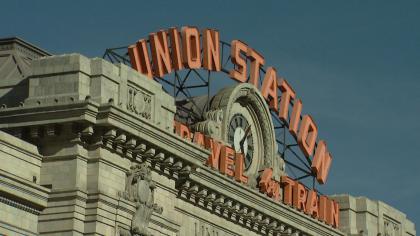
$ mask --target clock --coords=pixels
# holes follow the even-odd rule
[[[244,166],[245,174],[249,175],[258,171],[262,165],[262,163],[264,156],[264,146],[263,133],[260,125],[264,123],[259,122],[258,114],[249,103],[247,99],[240,98],[231,104],[229,113],[226,118],[226,126],[224,130],[225,137],[224,140],[238,153],[242,153],[244,157]]]
[[[243,153],[244,157],[244,164],[245,170],[248,170],[252,162],[253,157],[254,153],[254,143],[253,136],[254,138],[253,132],[255,128],[251,128],[252,124],[246,119],[242,113],[237,113],[233,115],[230,121],[228,135],[228,143],[234,148],[235,152],[239,153]]]
[[[238,153],[243,153],[244,159],[244,174],[249,177],[249,185],[255,187],[257,178],[264,168],[272,168],[275,175],[280,177],[280,166],[278,162],[277,145],[274,133],[274,126],[271,117],[270,111],[266,102],[256,87],[248,83],[242,83],[232,86],[223,88],[211,99],[209,112],[206,113],[209,120],[215,122],[215,127],[220,127],[211,132],[212,137],[223,141],[232,147]],[[214,114],[221,114],[217,116]]]

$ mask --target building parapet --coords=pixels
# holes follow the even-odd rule
[[[339,202],[340,206],[340,214],[341,224],[340,229],[349,235],[372,236],[382,235],[385,236],[389,235],[396,236],[412,236],[416,235],[415,227],[414,223],[407,219],[405,214],[383,202],[374,200],[364,197],[356,197],[349,195],[333,195],[332,198]]]

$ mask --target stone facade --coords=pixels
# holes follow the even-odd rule
[[[37,235],[38,231],[37,227],[38,223],[38,217],[41,211],[47,206],[47,202],[50,190],[40,185],[41,169],[42,158],[35,146],[3,132],[0,132],[0,155],[1,159],[0,172],[0,232],[7,235]]]
[[[361,225],[367,217],[352,216],[358,223],[356,227],[346,216],[363,209],[346,202],[350,197],[336,197],[346,208],[341,209],[342,221],[341,230],[337,230],[290,207],[274,201],[256,189],[238,183],[203,164],[209,155],[209,151],[174,134],[173,123],[176,110],[174,99],[162,90],[162,86],[122,64],[112,64],[100,58],[90,59],[78,54],[51,56],[47,53],[18,39],[7,39],[0,42],[0,95],[1,106],[0,113],[0,176],[0,233],[7,235],[178,235],[214,236],[231,235],[320,235],[336,236],[357,234],[362,228],[369,235],[380,232]],[[401,235],[415,235],[414,226],[393,209],[381,206],[374,209],[381,209],[389,219],[375,213],[382,225],[390,221],[383,232],[391,232],[389,224],[401,222]],[[31,54],[20,55],[8,44],[23,48]],[[6,57],[25,57],[26,63],[23,59],[2,61]],[[24,62],[28,67],[23,74],[19,69]]]
[[[411,236],[416,235],[415,227],[413,223],[407,219],[406,215],[383,202],[371,200],[365,197],[355,197],[347,195],[337,195],[332,196],[340,205],[341,230],[345,232],[349,235],[358,235],[363,236],[367,235],[396,236]]]

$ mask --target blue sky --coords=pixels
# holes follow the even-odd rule
[[[410,219],[419,225],[420,221],[420,103],[420,1],[372,1],[368,0],[338,1],[227,1],[156,1],[147,2],[133,1],[11,1],[3,2],[0,18],[0,37],[18,36],[54,54],[78,52],[90,57],[101,56],[106,48],[130,44],[152,32],[173,26],[194,25],[200,28],[210,27],[220,30],[222,40],[229,42],[233,39],[241,39],[265,56],[266,64],[275,66],[280,74],[287,78],[303,102],[304,112],[312,115],[317,123],[320,135],[327,141],[334,158],[328,182],[322,191],[326,193],[347,193],[381,200],[406,213]]]

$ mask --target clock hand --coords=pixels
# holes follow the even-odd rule
[[[251,130],[251,125],[248,125],[248,126],[245,132],[244,138],[248,136],[248,135]]]
[[[251,127],[249,124],[245,131],[245,133],[241,141],[240,140],[240,145],[242,148],[243,144],[248,136],[251,129],[250,127]]]

